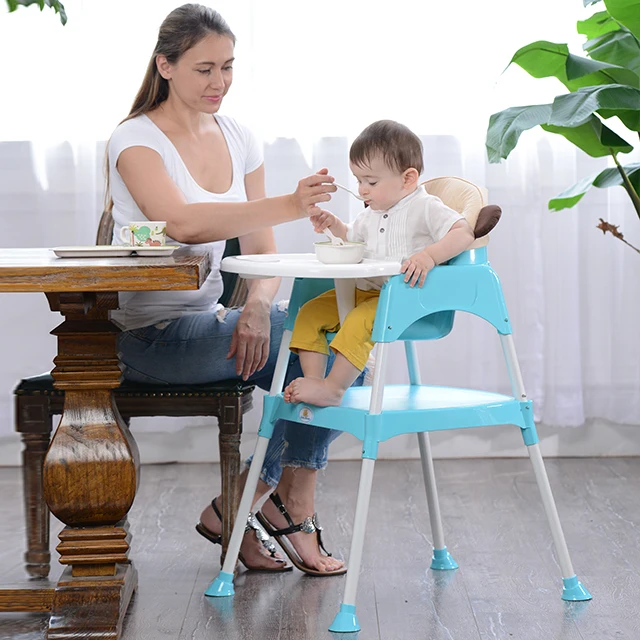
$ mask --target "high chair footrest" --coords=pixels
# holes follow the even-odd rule
[[[372,387],[354,387],[347,390],[339,407],[319,407],[303,403],[287,405],[280,394],[273,402],[270,420],[283,419],[346,431],[364,441],[366,422],[374,417],[379,421],[379,442],[400,434],[510,424],[526,428],[520,402],[511,396],[476,390],[424,385],[385,385],[381,415],[368,416]]]

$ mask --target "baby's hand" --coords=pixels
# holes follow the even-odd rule
[[[419,286],[422,287],[429,271],[434,267],[436,263],[426,249],[415,254],[404,261],[401,270],[405,275],[404,281],[408,283],[411,278],[410,286],[414,287],[419,280]]]
[[[335,224],[336,220],[336,216],[328,211],[322,209],[319,214],[312,214],[309,218],[313,225],[315,233],[323,233],[326,228],[330,227]]]

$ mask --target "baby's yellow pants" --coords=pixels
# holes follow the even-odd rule
[[[355,308],[347,315],[343,326],[340,325],[335,289],[322,294],[303,305],[297,316],[290,344],[291,351],[297,353],[299,349],[329,355],[329,347],[326,334],[337,332],[330,346],[336,352],[340,353],[359,370],[363,370],[374,344],[371,340],[371,336],[380,292],[376,290],[356,290]]]

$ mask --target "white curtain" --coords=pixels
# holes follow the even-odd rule
[[[517,67],[502,73],[515,49],[537,39],[566,42],[579,53],[581,40],[574,30],[576,20],[587,16],[579,1],[538,0],[534,8],[512,0],[442,2],[418,0],[397,4],[376,0],[314,3],[294,1],[227,0],[213,3],[237,35],[235,81],[222,109],[253,127],[264,141],[269,195],[292,191],[297,180],[319,166],[328,166],[339,181],[352,184],[347,161],[349,142],[369,123],[382,117],[400,120],[421,135],[425,149],[425,178],[456,174],[489,188],[490,199],[505,211],[489,245],[490,259],[503,283],[526,386],[535,403],[537,419],[548,425],[577,426],[594,417],[620,424],[640,422],[639,254],[594,228],[600,217],[620,226],[628,240],[640,247],[640,223],[621,188],[590,193],[576,209],[551,214],[545,206],[549,199],[580,178],[607,165],[607,161],[587,158],[562,139],[529,131],[506,164],[487,165],[483,140],[489,115],[508,106],[547,102],[564,88],[555,81],[533,80]],[[153,48],[159,23],[179,3],[165,0],[65,0],[69,21],[63,28],[53,12],[22,8],[13,14],[0,13],[0,56],[4,62],[0,101],[0,246],[12,247],[92,243],[103,197],[102,158],[106,138],[128,111]],[[1,294],[0,437],[12,430],[11,388],[19,378],[50,369],[56,345],[46,332],[59,322],[40,295]],[[429,382],[510,391],[499,343],[490,327],[472,317],[460,317],[451,337],[419,346],[425,377]],[[310,250],[314,235],[308,223],[300,221],[275,230],[281,251]],[[332,210],[346,220],[358,210],[355,202],[341,192],[332,201]],[[393,381],[405,379],[402,350],[394,349]]]

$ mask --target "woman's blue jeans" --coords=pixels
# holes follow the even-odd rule
[[[124,377],[133,382],[159,384],[201,384],[240,378],[235,372],[235,357],[227,359],[233,332],[241,312],[233,308],[223,318],[213,313],[191,314],[142,328],[126,331],[119,335],[118,344],[121,360],[125,366]],[[269,444],[260,478],[270,486],[277,486],[283,467],[300,467],[321,470],[327,465],[328,445],[342,432],[304,424],[278,420]],[[247,380],[265,390],[269,390],[283,333],[283,326],[286,314],[273,305],[271,311],[270,353],[266,366]],[[297,356],[291,354],[286,379],[287,383],[302,374]],[[364,371],[353,385],[361,386],[364,378]],[[334,360],[332,355],[329,362],[329,368]]]

